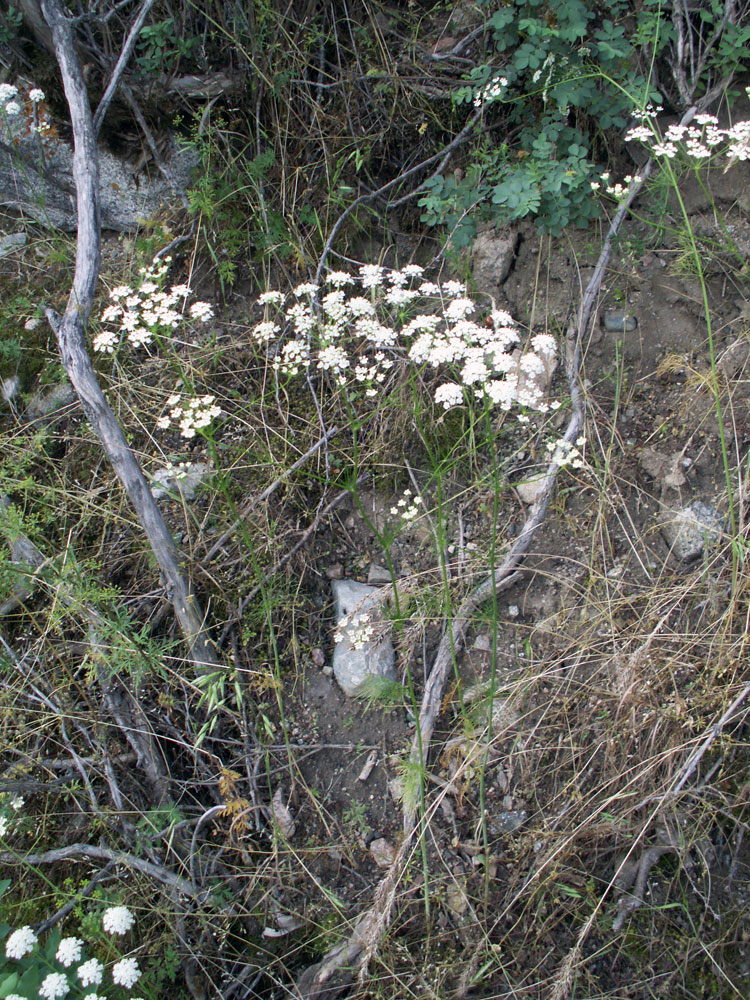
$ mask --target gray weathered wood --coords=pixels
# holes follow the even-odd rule
[[[100,260],[100,225],[98,195],[98,159],[95,131],[88,97],[74,43],[71,23],[58,0],[42,0],[42,11],[51,31],[55,53],[60,69],[74,137],[74,166],[78,219],[76,262],[73,286],[64,315],[60,318],[49,309],[47,315],[55,331],[63,365],[107,456],[126,491],[150,544],[192,657],[198,665],[217,663],[216,651],[207,636],[204,615],[181,567],[179,553],[137,461],[97,380],[86,345],[85,332],[98,280]]]

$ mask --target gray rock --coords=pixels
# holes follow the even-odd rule
[[[177,466],[170,464],[165,468],[157,470],[152,477],[152,487],[151,492],[155,499],[160,499],[166,496],[178,496],[185,500],[190,500],[194,499],[197,486],[205,480],[211,473],[211,467],[205,463],[181,463]]]
[[[24,416],[29,421],[41,419],[50,415],[77,402],[77,396],[72,386],[65,382],[40,388],[28,402]]]
[[[714,507],[697,500],[684,507],[676,510],[663,506],[662,510],[660,530],[673,556],[682,561],[689,561],[701,555],[707,543],[712,546],[719,540],[724,526],[724,519]]]
[[[512,810],[499,813],[498,815],[489,821],[488,826],[489,830],[493,835],[498,836],[505,834],[511,834],[517,831],[528,820],[528,812],[525,810]]]
[[[10,234],[0,239],[0,258],[10,255],[16,249],[25,245],[27,241],[26,233]]]
[[[472,260],[473,278],[479,291],[493,296],[497,295],[502,285],[508,277],[514,260],[519,238],[518,234],[506,229],[498,231],[492,228],[479,232],[472,247]]]
[[[378,589],[352,580],[344,579],[332,582],[338,635],[341,639],[334,645],[333,668],[335,678],[346,695],[353,695],[366,678],[372,676],[396,680],[395,653],[390,637],[390,625],[383,618]]]
[[[377,587],[386,585],[391,583],[391,577],[388,569],[375,563],[371,563],[368,572],[368,577],[367,581],[368,585]]]
[[[0,204],[22,211],[49,228],[73,232],[77,227],[72,145],[52,132],[41,135],[27,129],[25,114],[6,120],[3,140],[0,146]],[[166,165],[172,176],[172,185],[154,168],[152,176],[134,170],[132,165],[116,157],[104,148],[99,148],[101,224],[103,228],[118,231],[130,231],[136,229],[187,186],[198,159],[194,149],[174,146],[165,156]]]
[[[636,331],[638,324],[637,318],[621,309],[611,309],[605,311],[602,317],[602,325],[607,332],[624,333]]]
[[[527,505],[531,505],[535,503],[539,497],[542,491],[546,474],[546,470],[541,470],[536,472],[531,471],[527,473],[527,478],[521,482],[515,484],[515,489],[522,503]]]

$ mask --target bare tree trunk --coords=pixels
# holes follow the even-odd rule
[[[98,195],[98,157],[95,131],[87,93],[74,43],[71,24],[59,0],[42,0],[42,11],[49,26],[69,108],[74,139],[73,171],[76,188],[78,221],[76,263],[73,287],[62,319],[48,309],[47,316],[56,333],[63,365],[107,456],[126,491],[150,544],[193,659],[199,665],[218,663],[214,646],[207,637],[203,613],[180,566],[179,553],[137,461],[98,382],[87,350],[85,332],[98,279],[100,259],[100,225]]]

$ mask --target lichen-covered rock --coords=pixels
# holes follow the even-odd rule
[[[19,115],[17,120],[6,121],[0,139],[0,204],[19,210],[49,228],[73,232],[77,225],[75,186],[73,178],[73,151],[70,143],[51,133],[42,135],[24,130],[24,115]],[[102,228],[117,231],[133,231],[166,204],[174,200],[177,192],[184,191],[197,164],[197,154],[190,148],[174,146],[165,158],[174,183],[170,184],[155,167],[149,176],[100,146],[99,153],[99,191]],[[7,135],[8,129],[17,130],[17,134]]]

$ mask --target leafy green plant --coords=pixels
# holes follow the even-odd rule
[[[600,211],[589,195],[604,134],[627,124],[633,93],[658,100],[647,80],[634,68],[633,49],[620,20],[626,11],[626,4],[609,5],[611,17],[599,18],[594,3],[581,0],[552,0],[544,5],[536,0],[514,0],[491,13],[487,22],[492,34],[494,53],[467,75],[467,84],[455,91],[455,104],[472,104],[483,113],[476,127],[480,138],[467,155],[468,166],[463,176],[448,178],[438,175],[425,182],[426,194],[420,199],[425,223],[446,225],[455,247],[465,246],[474,239],[477,223],[484,220],[503,222],[534,217],[541,232],[559,234],[566,225],[585,227]],[[501,128],[511,138],[495,143],[485,136]],[[490,0],[482,0],[481,7],[490,7]]]
[[[139,35],[136,63],[144,73],[156,73],[173,72],[177,69],[180,59],[190,55],[200,41],[195,37],[185,38],[172,16],[163,20],[143,27]]]

